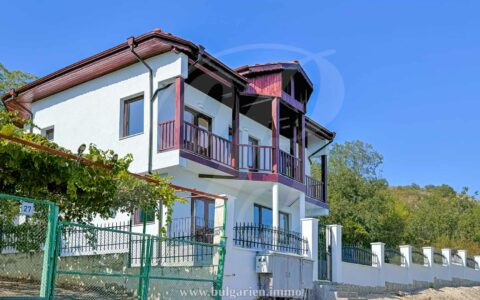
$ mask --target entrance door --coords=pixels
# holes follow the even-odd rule
[[[214,224],[215,204],[214,200],[207,198],[192,198],[192,230],[195,240],[200,242],[213,243]]]

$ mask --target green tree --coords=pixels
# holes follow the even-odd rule
[[[329,195],[330,215],[326,218],[326,222],[342,224],[345,244],[362,244],[366,246],[375,241],[382,241],[390,245],[399,244],[403,239],[404,216],[406,212],[404,207],[395,202],[388,190],[387,181],[381,177],[381,166],[384,158],[368,144],[358,141],[334,144],[329,154]],[[317,176],[318,165],[314,165],[312,175]]]
[[[0,97],[7,93],[10,89],[15,88],[22,86],[31,81],[36,79],[37,77],[34,75],[17,70],[13,70],[11,71],[7,69],[4,65],[0,63]],[[5,108],[0,100],[0,111]]]
[[[419,247],[426,246],[458,248],[467,249],[471,254],[480,252],[480,205],[475,196],[470,196],[467,187],[458,192],[448,185],[428,185],[423,187],[413,184],[409,186],[389,187],[387,182],[381,175],[381,168],[383,161],[383,157],[369,145],[360,141],[354,141],[341,144],[334,144],[330,152],[329,161],[329,194],[330,214],[325,221],[331,224],[343,224],[343,239],[346,244],[362,244],[367,248],[371,242],[383,241],[390,247],[395,247],[403,243]],[[312,176],[319,178],[321,167],[315,163],[312,167]]]

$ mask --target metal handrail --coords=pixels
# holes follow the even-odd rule
[[[378,256],[369,250],[359,246],[346,245],[342,247],[342,261],[350,263],[365,265],[372,266],[378,266]]]
[[[404,255],[399,251],[397,249],[387,248],[389,249],[385,249],[384,256],[384,262],[387,263],[399,265],[404,266],[406,265],[406,259]]]
[[[244,248],[251,248],[283,252],[294,253],[300,255],[305,255],[308,251],[308,243],[306,239],[302,237],[300,233],[269,226],[250,223],[237,223],[234,227],[234,236],[233,240],[235,245]]]
[[[412,263],[422,265],[428,266],[430,263],[428,257],[421,252],[417,250],[412,250]]]
[[[306,195],[309,197],[325,202],[325,200],[323,196],[323,183],[320,181],[310,176],[306,175],[305,175]]]
[[[434,263],[436,264],[443,265],[447,265],[447,258],[440,252],[435,251],[434,254]]]

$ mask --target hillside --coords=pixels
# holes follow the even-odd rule
[[[415,184],[408,186],[389,186],[388,179],[381,177],[381,167],[383,163],[383,158],[381,154],[374,150],[372,146],[359,141],[354,141],[341,144],[334,144],[329,154],[329,191],[330,215],[322,221],[332,224],[343,224],[344,243],[351,244],[369,246],[371,242],[384,241],[388,247],[395,247],[402,244],[411,244],[418,248],[425,246],[446,247],[458,249],[467,249],[470,255],[480,254],[480,206],[478,200],[474,197],[470,196],[466,188],[461,191],[456,191],[448,185],[429,186],[421,187]],[[313,166],[313,175],[318,175],[318,166]]]

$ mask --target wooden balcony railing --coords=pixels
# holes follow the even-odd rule
[[[174,138],[175,126],[175,120],[171,120],[159,123],[158,132],[158,150],[160,151],[164,151],[169,150],[174,148],[175,142]]]
[[[322,182],[311,177],[306,175],[305,177],[306,193],[307,196],[318,200],[325,201],[323,193],[323,184]]]
[[[239,169],[252,171],[254,172],[261,171],[272,172],[272,158],[273,146],[263,146],[255,145],[239,144]]]
[[[301,163],[302,163],[300,159],[295,157],[288,153],[281,150],[279,150],[278,172],[281,174],[296,180],[297,181],[302,182],[303,180],[301,172]]]
[[[184,134],[183,149],[208,158],[228,166],[232,166],[232,143],[228,140],[209,131],[187,122],[184,122],[183,133]]]
[[[238,169],[253,172],[273,172],[273,163],[274,151],[278,151],[278,173],[293,179],[299,182],[305,183],[307,196],[323,201],[323,184],[309,176],[303,176],[302,171],[302,160],[301,160],[282,150],[276,150],[271,146],[239,144],[238,147]],[[184,121],[183,130],[183,143],[181,143],[182,149],[196,154],[230,167],[235,167],[233,163],[233,154],[234,146],[231,141],[190,123]],[[159,132],[158,147],[159,151],[165,151],[175,148],[175,120],[169,120],[159,124]]]

